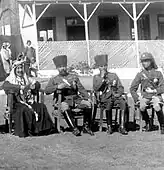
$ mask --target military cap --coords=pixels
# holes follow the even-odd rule
[[[147,60],[150,60],[151,62],[152,68],[157,69],[158,67],[152,54],[147,52],[146,52],[142,53],[142,54],[140,59],[142,63],[143,61]]]
[[[141,59],[140,57],[141,62],[147,60],[152,60],[153,59],[153,55],[151,53],[145,52],[141,54]]]
[[[106,66],[108,65],[108,55],[97,55],[94,57],[95,63],[95,64],[97,67]]]
[[[67,65],[67,56],[65,55],[60,55],[53,58],[54,65],[55,63],[56,68],[62,67],[66,67]]]

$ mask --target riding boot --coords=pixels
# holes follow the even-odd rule
[[[163,111],[161,110],[157,112],[156,110],[156,112],[160,126],[161,132],[161,134],[164,134],[164,118]]]
[[[145,126],[145,130],[146,132],[151,131],[151,127],[152,129],[151,124],[148,113],[147,114],[147,110],[144,111],[140,111],[141,114],[143,119],[144,120],[146,125]]]
[[[95,124],[95,120],[97,112],[97,106],[98,105],[94,104],[94,109],[91,122],[91,129],[93,129]]]
[[[78,129],[75,124],[75,122],[71,113],[71,111],[64,111],[64,113],[63,114],[66,121],[68,125],[73,131],[72,133],[76,136],[80,136],[81,135],[79,130]]]
[[[125,110],[121,110],[121,114],[120,117],[121,115],[121,120],[119,130],[120,133],[124,135],[127,135],[128,133],[125,128]]]
[[[112,128],[112,110],[106,110],[106,114],[107,124],[107,134],[109,134],[109,135],[113,133]]]
[[[88,108],[86,109],[84,109],[84,122],[83,129],[83,133],[87,133],[91,135],[92,137],[94,134],[91,129],[92,117],[92,109]]]

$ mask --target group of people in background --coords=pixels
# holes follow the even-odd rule
[[[26,44],[26,46],[23,51],[16,56],[16,57],[12,55],[11,46],[12,45],[8,42],[4,42],[1,47],[0,52],[0,81],[2,81],[9,75],[13,65],[15,61],[22,60],[22,59],[24,60],[26,64],[25,65],[25,70],[28,75],[32,75],[31,74],[33,71],[33,76],[37,76],[37,70],[36,59],[36,55],[35,48],[31,46],[33,45],[29,39]]]

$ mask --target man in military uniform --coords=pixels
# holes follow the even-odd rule
[[[150,131],[151,129],[151,124],[148,113],[147,114],[146,106],[151,102],[153,105],[153,107],[156,112],[161,129],[161,134],[164,134],[164,117],[161,104],[160,103],[162,100],[162,93],[164,93],[164,81],[162,73],[159,71],[157,71],[157,66],[153,57],[151,53],[146,52],[141,55],[141,60],[140,58],[143,67],[142,71],[137,74],[131,85],[130,90],[130,91],[135,103],[140,105],[140,110],[143,117],[143,120],[145,120],[146,126],[146,131]],[[141,98],[137,93],[137,91],[140,84],[141,86]]]
[[[122,95],[123,95],[124,91],[124,87],[123,87],[119,78],[115,73],[108,72],[107,70],[108,56],[106,55],[98,55],[94,57],[95,61],[96,67],[98,67],[100,71],[100,73],[99,75],[95,75],[93,79],[93,86],[94,90],[97,94],[97,100],[101,107],[106,110],[107,126],[107,132],[108,134],[112,134],[113,133],[112,128],[112,109],[114,105],[118,104],[120,108],[121,112],[121,123],[119,128],[119,132],[124,135],[126,135],[128,134],[126,130],[125,129],[125,114],[127,110],[127,104],[125,100]]]
[[[57,68],[59,72],[59,75],[50,79],[45,89],[46,95],[54,93],[54,96],[58,97],[57,96],[57,90],[60,89],[62,93],[62,98],[61,109],[65,119],[68,125],[72,128],[73,132],[74,135],[79,136],[80,132],[77,128],[74,121],[72,113],[70,108],[76,106],[76,107],[84,110],[84,119],[83,132],[88,133],[91,135],[94,135],[92,131],[91,130],[91,123],[92,115],[91,102],[89,99],[88,93],[87,92],[80,82],[78,76],[73,74],[69,74],[67,71],[67,56],[65,55],[60,55],[62,56],[57,56],[53,58],[53,61]]]

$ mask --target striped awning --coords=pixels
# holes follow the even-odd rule
[[[138,3],[149,3],[160,2],[164,2],[164,0],[16,0],[20,3],[35,3],[33,2],[41,4],[43,3],[47,4],[52,3],[64,4],[75,3],[79,4],[77,3],[100,3],[98,2],[103,3],[135,3],[133,2]]]

